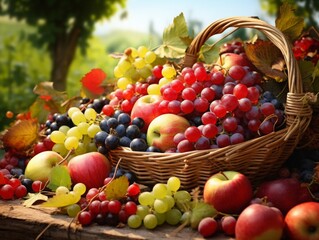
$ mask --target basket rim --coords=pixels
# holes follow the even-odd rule
[[[287,66],[288,80],[288,86],[289,92],[296,93],[303,93],[303,87],[301,75],[299,67],[293,53],[291,45],[286,37],[279,29],[272,25],[255,17],[234,16],[236,17],[232,17],[222,18],[211,23],[198,34],[193,40],[189,46],[186,50],[184,60],[184,65],[189,66],[193,65],[198,59],[198,54],[202,45],[213,35],[223,33],[226,29],[234,27],[241,28],[250,28],[258,30],[264,34],[281,52],[284,58],[285,62]]]

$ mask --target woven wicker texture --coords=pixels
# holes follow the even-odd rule
[[[283,55],[287,66],[289,92],[287,96],[286,110],[286,127],[279,131],[238,144],[218,149],[202,150],[183,153],[158,153],[134,152],[127,148],[122,148],[111,151],[109,156],[114,166],[120,159],[120,166],[135,173],[139,182],[147,185],[151,185],[160,182],[166,182],[170,176],[178,176],[181,180],[182,188],[187,189],[191,189],[198,186],[203,187],[208,178],[214,173],[225,170],[233,170],[246,174],[255,185],[267,177],[275,173],[287,159],[295,148],[308,126],[311,119],[312,113],[311,107],[301,100],[304,96],[301,78],[298,66],[292,52],[291,47],[285,37],[278,29],[259,19],[246,17],[232,17],[219,20],[211,24],[199,34],[195,38],[185,53],[184,66],[192,66],[197,60],[198,53],[202,45],[213,35],[223,33],[226,29],[234,27],[243,28],[252,28],[258,30],[264,34],[273,44],[279,48]]]

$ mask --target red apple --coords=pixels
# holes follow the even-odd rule
[[[291,240],[319,240],[319,202],[306,202],[297,205],[290,209],[285,218],[285,230],[287,234]]]
[[[238,65],[241,66],[248,66],[252,69],[254,69],[254,67],[250,61],[245,56],[233,53],[224,53],[218,58],[217,63],[217,64],[222,66],[223,68],[228,69],[232,66]]]
[[[293,207],[301,202],[312,201],[311,196],[308,191],[306,187],[301,187],[301,183],[297,179],[293,178],[286,178],[282,179],[278,179],[262,183],[258,188],[256,193],[256,197],[262,198],[266,197],[268,201],[272,203],[274,207],[276,207],[281,210],[284,215]]]
[[[158,148],[164,152],[167,150],[177,146],[174,142],[174,136],[178,133],[183,133],[190,125],[187,119],[181,116],[173,114],[164,114],[155,118],[150,124],[147,131],[147,142],[149,146],[154,146]]]
[[[45,183],[47,182],[49,177],[51,173],[51,169],[64,159],[63,158],[63,157],[57,153],[53,151],[43,151],[31,158],[26,167],[25,172],[25,177],[30,179],[34,181],[39,180]]]
[[[104,185],[104,180],[109,174],[111,170],[111,165],[109,160],[102,154],[98,152],[91,152],[80,155],[74,157],[69,161],[68,166],[69,171],[73,184],[82,183],[86,185],[87,189],[94,188],[98,188]]]
[[[248,206],[253,196],[253,191],[251,183],[245,175],[235,171],[225,171],[214,174],[206,181],[203,191],[203,197],[205,202],[213,205],[216,210],[223,213],[233,214],[240,213],[244,208]]]
[[[162,100],[162,96],[158,95],[147,95],[140,97],[135,103],[131,111],[131,119],[138,117],[142,118],[144,120],[145,124],[142,130],[144,132],[146,132],[148,127],[152,120],[161,114],[158,107]]]
[[[235,229],[235,234],[236,240],[250,240],[254,239],[265,240],[280,240],[283,235],[284,227],[284,218],[280,210],[274,207],[270,207],[262,204],[251,204],[242,211],[238,217]]]

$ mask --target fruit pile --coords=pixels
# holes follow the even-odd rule
[[[203,188],[190,191],[180,189],[181,183],[178,177],[172,176],[163,183],[157,183],[152,186],[141,186],[132,172],[111,165],[108,154],[115,149],[129,148],[133,151],[146,152],[178,153],[223,148],[266,135],[285,127],[284,102],[273,92],[264,86],[266,76],[250,61],[242,41],[228,42],[220,48],[218,60],[211,64],[199,62],[190,67],[183,67],[183,63],[165,57],[145,47],[127,48],[121,56],[115,69],[116,88],[106,94],[101,80],[107,76],[101,69],[93,69],[81,79],[86,95],[60,112],[52,112],[39,127],[32,118],[17,121],[1,138],[6,154],[0,161],[0,196],[1,200],[26,199],[23,203],[26,207],[36,204],[45,207],[55,207],[83,226],[94,224],[120,227],[126,225],[132,229],[143,228],[151,230],[162,224],[177,226],[172,236],[184,227],[191,227],[204,237],[210,237],[219,232],[237,239],[253,239],[260,237],[275,239],[298,236],[298,227],[310,216],[300,213],[306,208],[319,213],[318,192],[317,159],[312,159],[305,169],[293,169],[288,165],[281,169],[277,179],[267,180],[255,189],[246,175],[235,171],[222,171],[210,177]],[[297,58],[317,63],[316,41],[308,37],[296,42],[293,50]],[[318,218],[313,214],[313,222],[308,229],[314,240],[319,238]],[[27,136],[17,146],[16,138],[22,130]],[[30,132],[40,133],[35,138]],[[47,95],[42,98],[50,99]]]

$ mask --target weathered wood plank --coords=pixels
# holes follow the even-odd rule
[[[114,227],[93,225],[86,227],[77,226],[73,223],[71,218],[56,212],[55,209],[47,208],[41,208],[37,207],[27,208],[21,205],[21,202],[17,201],[0,201],[0,239],[9,240],[33,240],[38,239],[53,240],[84,240],[88,239],[92,240],[99,239],[170,239],[198,239],[196,240],[202,239],[198,233],[189,228],[185,228],[174,237],[167,237],[175,228],[167,225],[159,227],[152,231],[146,230],[142,227],[136,230],[127,227],[119,228]],[[213,238],[219,240],[224,239],[230,239],[223,236],[218,236]]]

